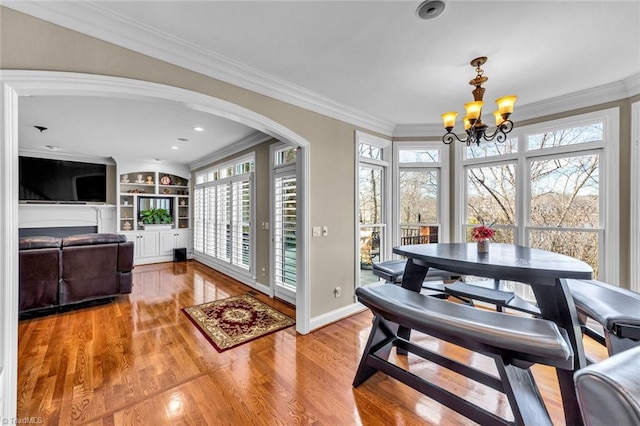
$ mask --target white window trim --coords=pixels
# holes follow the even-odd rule
[[[631,236],[630,241],[630,289],[640,293],[640,205],[640,185],[638,181],[640,178],[640,149],[639,145],[640,137],[640,102],[634,102],[631,107],[631,192],[630,207],[631,227],[630,232]]]
[[[439,226],[438,241],[444,243],[449,242],[450,230],[450,222],[449,218],[450,202],[449,192],[450,187],[449,148],[440,141],[413,141],[409,142],[401,141],[393,142],[393,200],[392,204],[393,212],[392,246],[400,245],[400,190],[399,185],[400,173],[400,169],[417,169],[438,168],[440,173],[439,178],[439,200],[438,213],[440,221]],[[439,162],[402,163],[400,167],[399,156],[399,151],[408,149],[430,149],[439,151]]]
[[[357,288],[360,284],[360,269],[359,265],[360,253],[360,232],[359,213],[360,209],[359,202],[359,168],[361,164],[375,165],[384,167],[384,171],[383,202],[384,208],[382,212],[385,226],[385,233],[384,244],[381,248],[381,258],[391,259],[391,228],[390,223],[393,212],[391,199],[392,189],[392,141],[385,139],[356,130],[355,134],[354,157],[354,202],[355,206],[354,217],[355,228],[354,231],[354,253],[355,285]],[[359,157],[359,145],[362,143],[371,145],[382,149],[382,156],[383,160],[377,160]]]
[[[528,194],[527,176],[528,164],[522,163],[538,156],[587,151],[597,148],[604,148],[601,160],[601,185],[604,189],[601,201],[601,223],[606,231],[604,239],[604,255],[601,259],[601,280],[618,286],[620,273],[619,254],[619,207],[620,203],[619,184],[619,153],[620,137],[619,133],[620,119],[619,108],[612,108],[570,117],[538,123],[520,128],[516,127],[510,136],[519,138],[518,154],[464,160],[465,144],[457,143],[454,149],[456,171],[454,178],[456,197],[454,207],[454,241],[464,242],[463,228],[465,223],[466,200],[465,187],[465,171],[467,165],[494,164],[517,158],[516,166],[520,172],[516,184],[516,196],[522,197]],[[599,120],[604,121],[604,141],[572,145],[533,151],[525,151],[526,135],[594,122]],[[524,211],[516,212],[518,231],[516,241],[525,243],[524,230],[527,224],[523,223],[525,215]],[[524,206],[523,202],[518,198],[515,205]]]
[[[235,169],[239,165],[248,162],[255,162],[255,153],[254,152],[238,157],[236,157],[229,161],[211,166],[196,172],[195,176],[196,178],[196,185],[202,185],[209,182],[219,181],[223,179],[229,178],[229,176],[224,178],[220,178],[215,180],[208,180],[206,177],[209,173],[214,172],[220,172],[230,167]],[[205,177],[203,182],[197,183],[199,178],[203,176]]]

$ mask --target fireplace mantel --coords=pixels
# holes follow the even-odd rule
[[[116,233],[116,205],[105,205],[47,204],[19,204],[18,214],[19,224],[19,228],[44,228],[96,226],[99,233]]]

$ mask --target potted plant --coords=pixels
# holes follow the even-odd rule
[[[170,214],[166,209],[158,208],[149,208],[151,209],[141,210],[140,213],[141,223],[143,224],[145,229],[170,229],[173,222],[173,220]]]

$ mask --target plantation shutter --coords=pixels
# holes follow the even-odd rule
[[[204,214],[205,218],[205,224],[204,253],[211,256],[216,256],[216,250],[215,241],[216,233],[216,208],[215,210],[216,202],[216,186],[208,186],[205,190],[205,203],[204,201],[205,210]]]
[[[274,236],[277,243],[275,245],[275,275],[276,283],[281,285],[296,288],[296,251],[297,244],[296,233],[296,204],[297,200],[296,181],[295,175],[275,178],[275,211]]]
[[[218,185],[217,192],[217,201],[215,206],[216,214],[216,224],[217,231],[216,242],[217,250],[216,257],[221,260],[228,262],[230,262],[231,254],[231,244],[232,246],[231,234],[232,230],[231,225],[231,196],[230,183],[226,183]]]
[[[251,183],[249,175],[245,175],[246,177],[241,180],[233,182],[233,221],[233,248],[232,263],[244,269],[250,269],[251,263],[250,249],[251,235]]]
[[[204,244],[204,216],[205,212],[204,210],[205,188],[196,188],[194,192],[193,202],[194,204],[194,209],[193,213],[194,217],[194,251],[203,252]]]

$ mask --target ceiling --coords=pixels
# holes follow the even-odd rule
[[[486,103],[506,94],[519,95],[513,120],[518,122],[518,109],[544,105],[549,100],[614,84],[628,97],[640,92],[640,1],[446,1],[446,10],[434,20],[420,20],[416,15],[417,1],[164,1],[49,2],[4,2],[10,7],[175,64],[357,124],[370,123],[369,128],[391,135],[401,125],[439,125],[441,112],[452,110],[464,111],[462,105],[472,99],[468,82],[475,74],[469,60],[485,55]],[[77,140],[91,133],[98,141],[101,134],[120,135],[124,151],[136,155],[149,144],[158,148],[158,156],[179,137],[186,137],[192,122],[208,120],[202,112],[182,121],[157,122],[124,119],[129,126],[118,130],[117,111],[103,131],[100,123],[82,127]],[[211,129],[201,135],[191,135],[201,152],[233,142],[233,138],[246,136],[252,130],[210,116]],[[134,102],[129,105],[113,106],[128,111],[132,117],[161,117],[174,116],[168,105],[147,105],[141,112]],[[92,104],[90,110],[71,102],[91,102],[77,97],[66,105],[70,114],[88,113],[103,105]],[[56,128],[55,106],[43,107],[54,121],[42,125]],[[30,99],[35,115],[43,99]],[[138,127],[147,123],[153,124],[144,131]],[[217,128],[225,135],[218,139]]]
[[[220,117],[188,108],[184,105],[173,101],[153,101],[106,97],[80,96],[30,96],[19,99],[19,148],[21,153],[36,155],[40,152],[62,157],[71,157],[133,159],[144,162],[160,161],[179,164],[192,164],[214,152],[222,150],[231,144],[243,141],[259,132],[242,124]],[[47,127],[42,132],[34,126]],[[204,131],[196,131],[193,127],[202,127]]]

